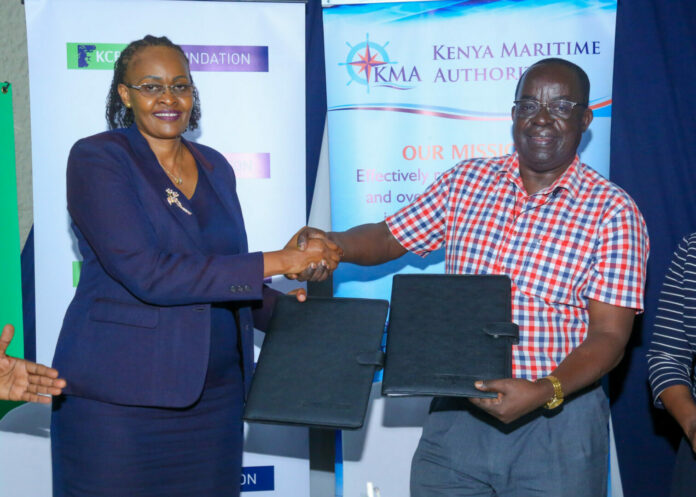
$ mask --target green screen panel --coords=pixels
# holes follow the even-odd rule
[[[15,325],[15,336],[7,354],[17,357],[24,357],[21,284],[20,247],[16,179],[12,94],[12,86],[8,83],[0,83],[0,261],[2,280],[0,287],[0,327],[7,323]],[[18,405],[18,403],[0,401],[0,418],[8,411]]]

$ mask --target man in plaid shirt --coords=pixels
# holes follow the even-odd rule
[[[545,59],[531,66],[519,80],[512,112],[515,153],[501,158],[464,160],[438,178],[417,200],[380,223],[359,226],[338,234],[308,228],[300,235],[300,245],[311,237],[328,237],[342,248],[344,261],[367,265],[384,263],[410,251],[423,256],[445,244],[446,272],[460,274],[507,274],[512,280],[512,319],[519,325],[520,341],[513,349],[513,378],[477,381],[477,389],[497,393],[497,398],[435,399],[411,466],[411,497],[494,496],[597,497],[607,494],[608,402],[597,381],[621,361],[636,313],[641,311],[649,242],[644,221],[633,201],[625,192],[579,161],[576,150],[593,117],[589,104],[589,81],[583,69],[563,59]],[[326,269],[300,276],[316,280],[326,276]]]

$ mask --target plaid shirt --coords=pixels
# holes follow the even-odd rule
[[[554,184],[532,195],[527,195],[520,176],[517,154],[502,157],[463,161],[442,175],[416,201],[386,219],[393,236],[408,250],[423,256],[445,244],[446,272],[458,274],[506,274],[512,279],[512,315],[520,330],[520,343],[513,347],[513,376],[533,380],[551,373],[563,359],[585,339],[588,327],[588,298],[613,305],[641,310],[648,252],[648,237],[644,221],[634,202],[625,192],[579,161],[578,157]]]

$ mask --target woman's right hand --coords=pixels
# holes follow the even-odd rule
[[[321,241],[334,250],[338,250],[341,259],[343,256],[343,249],[334,241],[329,238],[325,231],[315,228],[307,226],[300,229],[285,247],[295,247],[305,251],[312,241]],[[288,279],[303,281],[311,281],[316,282],[325,280],[333,271],[334,268],[326,265],[311,265],[298,273],[284,273]]]
[[[329,240],[315,239],[309,240],[303,250],[297,247],[297,233],[288,243],[285,248],[279,251],[264,253],[264,277],[280,274],[298,274],[308,269],[323,267],[329,272],[334,270],[340,261],[342,252],[338,246]]]
[[[336,245],[328,240],[310,239],[302,251],[297,245],[290,247],[286,246],[285,250],[290,257],[290,268],[282,274],[295,274],[300,273],[308,268],[313,269],[320,266],[332,271],[337,267],[341,259],[341,252]]]

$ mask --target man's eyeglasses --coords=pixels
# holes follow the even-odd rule
[[[524,118],[530,118],[534,117],[540,112],[542,107],[546,107],[550,115],[564,120],[570,117],[575,106],[586,106],[586,104],[578,103],[563,99],[552,100],[546,103],[542,103],[534,99],[524,99],[514,101],[515,107],[515,113],[517,117]]]
[[[163,95],[167,89],[168,89],[173,96],[178,97],[184,97],[191,96],[194,89],[194,84],[177,83],[172,85],[166,85],[154,83],[146,83],[141,85],[134,85],[124,84],[129,88],[137,90],[143,95],[150,97],[157,97]]]

